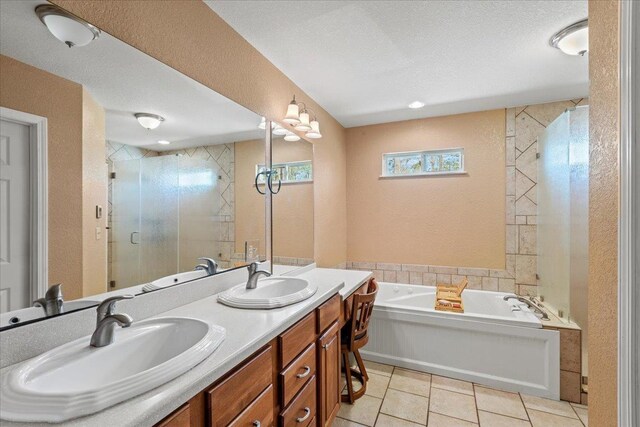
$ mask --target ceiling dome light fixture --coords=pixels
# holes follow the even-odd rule
[[[409,104],[408,107],[412,109],[419,109],[425,106],[425,105],[423,102],[419,101],[414,101]]]
[[[161,140],[157,141],[159,143],[157,144],[165,145],[169,145],[171,142],[167,140]]]
[[[84,46],[88,44],[99,37],[101,32],[98,28],[79,18],[54,5],[48,4],[44,4],[36,7],[35,12],[41,21],[48,29],[54,37],[66,44],[70,48],[76,46]]]
[[[588,19],[584,19],[568,26],[552,36],[549,41],[550,46],[558,49],[568,55],[577,56],[577,55],[582,56],[588,52],[589,45],[588,32]]]
[[[161,116],[155,114],[145,113],[135,113],[134,115],[138,121],[140,125],[149,130],[157,128],[165,119]]]

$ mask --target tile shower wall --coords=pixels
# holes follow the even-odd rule
[[[147,157],[170,155],[182,155],[197,158],[211,162],[218,175],[220,184],[219,188],[221,204],[214,217],[214,232],[215,240],[207,243],[216,248],[220,248],[218,255],[219,263],[222,268],[227,268],[232,266],[234,258],[235,234],[234,168],[235,156],[234,144],[226,144],[196,147],[186,149],[158,152],[111,141],[107,141],[106,148],[106,160],[111,173],[113,162],[125,160],[135,160]],[[108,226],[112,227],[112,216],[113,180],[109,179],[108,192]],[[112,233],[109,233],[108,252],[108,281],[113,280],[112,269]]]
[[[523,295],[537,295],[537,192],[537,138],[539,133],[568,108],[587,104],[587,99],[572,100],[510,108],[506,110],[506,162],[505,166],[506,178],[506,259],[504,270],[462,267],[387,263],[381,262],[347,262],[345,267],[349,269],[373,271],[375,279],[388,282],[428,285],[433,286],[437,283],[459,283],[465,276],[468,280],[470,289],[506,292],[513,292]]]

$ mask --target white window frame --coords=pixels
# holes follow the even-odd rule
[[[313,160],[302,160],[300,161],[284,162],[276,163],[272,164],[271,169],[284,166],[288,169],[289,165],[300,165],[309,163],[311,166],[311,177],[310,179],[294,181],[287,181],[283,180],[280,182],[284,185],[293,184],[308,183],[312,183],[314,174],[313,167]],[[260,169],[266,166],[263,164],[256,164],[255,170],[256,176],[260,171]],[[262,174],[258,181],[258,185],[265,185],[264,177]]]
[[[382,153],[381,164],[381,173],[380,178],[397,178],[420,177],[434,176],[451,175],[466,175],[467,173],[465,169],[465,159],[464,148],[460,147],[455,147],[455,148],[423,150],[399,152]],[[453,152],[460,152],[461,156],[461,169],[456,171],[443,171],[429,172],[425,171],[417,173],[407,174],[388,174],[386,166],[386,158],[393,156],[409,156],[418,154],[425,155],[448,153]]]

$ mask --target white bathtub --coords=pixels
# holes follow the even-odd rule
[[[369,344],[360,351],[365,359],[394,365],[473,382],[493,387],[554,399],[559,399],[559,332],[542,328],[542,322],[525,306],[512,300],[508,302],[503,300],[505,293],[470,290],[465,290],[463,294],[465,313],[448,313],[434,310],[435,287],[385,283],[379,283],[380,289],[375,302],[374,311],[369,329]]]

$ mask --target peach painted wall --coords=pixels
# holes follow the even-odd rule
[[[347,130],[347,152],[348,260],[353,261],[370,261],[505,269],[505,110],[488,111],[351,128]],[[380,178],[382,153],[464,147],[466,175],[393,178]]]
[[[284,257],[313,258],[313,226],[314,210],[313,195],[314,183],[301,183],[299,184],[283,184],[280,193],[273,197],[273,255]],[[264,244],[264,198],[255,191],[254,181],[256,164],[264,163],[264,141],[260,140],[235,142],[235,159],[236,241],[236,252],[240,253],[244,251],[244,241],[259,235]],[[313,146],[305,141],[287,142],[282,139],[273,139],[273,163],[277,163],[304,160],[313,160]],[[264,253],[264,245],[259,249]]]
[[[619,174],[618,160],[619,138],[619,2],[615,0],[589,0],[589,10],[590,128],[589,259],[588,297],[589,311],[588,337],[589,343],[589,424],[600,427],[617,426],[617,348],[618,344],[617,329],[617,236],[618,232]]]
[[[293,94],[316,112],[322,127],[323,138],[314,144],[314,160],[317,166],[314,187],[314,255],[320,266],[333,266],[346,261],[346,149],[344,128],[225,22],[201,1],[170,1],[155,2],[151,8],[148,2],[139,0],[127,1],[54,0],[53,2],[92,23],[114,36],[152,56],[181,72],[255,112],[273,120],[281,119]]]
[[[83,210],[82,214],[83,244],[83,295],[88,296],[102,293],[107,291],[107,234],[106,226],[108,208],[107,203],[107,173],[106,156],[105,113],[104,108],[93,99],[89,92],[83,88],[82,107],[83,111],[82,122],[83,132],[82,136],[83,178],[82,200]],[[102,206],[103,212],[101,219],[96,218],[96,205]]]
[[[82,87],[76,83],[56,76],[8,57],[0,55],[0,106],[48,118],[48,135],[49,213],[49,260],[49,284],[62,283],[65,299],[76,299],[83,296],[83,288],[82,185],[82,133]]]

